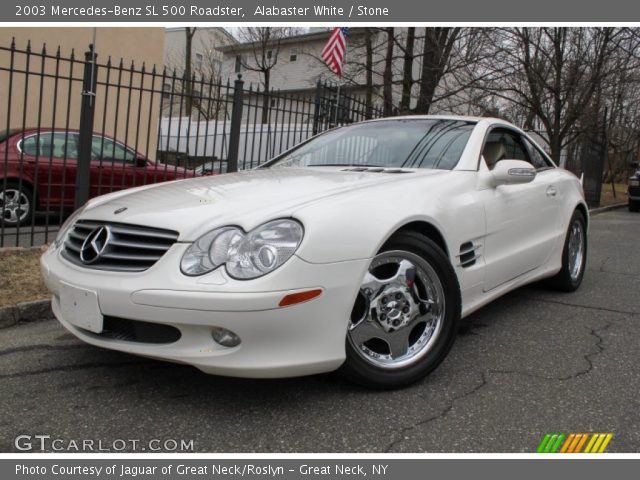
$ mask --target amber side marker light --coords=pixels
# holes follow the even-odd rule
[[[313,290],[305,291],[287,295],[279,302],[279,307],[284,307],[293,305],[311,300],[321,295],[323,290],[319,289],[315,289]]]

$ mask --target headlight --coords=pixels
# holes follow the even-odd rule
[[[247,233],[236,227],[223,227],[212,231],[202,236],[189,247],[184,254],[181,261],[181,269],[184,274],[191,276],[201,275],[210,272],[223,265],[230,276],[237,279],[253,279],[267,274],[281,266],[295,253],[303,238],[303,228],[299,222],[288,219],[282,219],[266,223]]]
[[[87,205],[85,204],[69,216],[67,220],[63,223],[55,238],[54,243],[55,248],[58,248],[64,241],[68,232],[75,222],[78,217],[83,213]]]

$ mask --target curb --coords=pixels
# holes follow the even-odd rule
[[[597,214],[603,213],[608,211],[625,207],[629,204],[625,201],[624,203],[619,203],[602,207],[591,209],[589,211],[590,216],[599,215]]]
[[[16,304],[0,307],[0,329],[11,327],[21,322],[35,322],[45,320],[53,319],[53,314],[51,310],[51,304],[50,300],[40,300],[38,301],[23,302]]]

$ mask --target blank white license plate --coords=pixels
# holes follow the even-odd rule
[[[103,316],[101,313],[98,302],[98,297],[95,291],[85,289],[61,282],[60,293],[60,305],[62,316],[64,319],[75,326],[97,333],[101,333],[103,329]]]

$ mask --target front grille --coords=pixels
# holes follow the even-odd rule
[[[132,342],[154,344],[168,344],[176,342],[181,338],[181,334],[179,330],[173,326],[135,320],[131,320],[117,317],[104,316],[103,330],[99,335],[92,332],[86,331],[87,334],[105,339],[119,340]]]
[[[637,197],[640,196],[640,187],[635,187],[629,186],[628,189],[628,194],[631,196]]]
[[[68,233],[62,253],[63,257],[73,263],[84,267],[102,270],[136,272],[144,271],[156,263],[177,240],[179,234],[175,231],[118,223],[104,222],[89,220],[78,220]],[[103,251],[88,263],[81,259],[81,249],[87,237],[101,227],[107,227],[109,234],[102,239],[109,237]],[[91,254],[95,256],[94,250]]]

